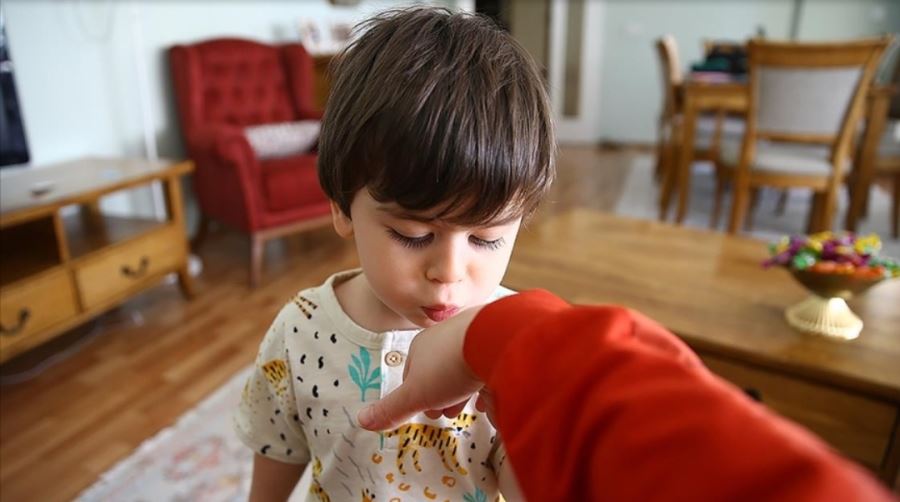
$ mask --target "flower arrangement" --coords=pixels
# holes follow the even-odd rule
[[[763,262],[764,267],[780,266],[796,271],[807,271],[820,274],[836,274],[871,280],[900,277],[900,263],[893,259],[879,256],[881,242],[878,236],[874,234],[862,236],[844,232],[838,233],[827,231],[808,236],[786,236],[769,245],[770,258]]]

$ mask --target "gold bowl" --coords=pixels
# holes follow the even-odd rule
[[[813,294],[801,302],[787,309],[785,315],[787,322],[793,327],[803,332],[846,340],[851,340],[858,337],[863,327],[863,321],[853,313],[845,301],[860,294],[886,278],[882,276],[861,276],[857,274],[824,273],[805,270],[791,270],[793,277]]]

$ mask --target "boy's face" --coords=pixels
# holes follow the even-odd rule
[[[332,203],[335,228],[342,237],[354,236],[361,265],[371,292],[382,308],[378,324],[389,325],[396,329],[430,326],[453,315],[462,309],[484,303],[499,284],[506,270],[521,222],[521,217],[510,218],[480,227],[462,227],[449,225],[437,220],[428,220],[429,213],[410,213],[394,203],[382,203],[375,200],[365,188],[356,194],[351,205],[352,220]]]

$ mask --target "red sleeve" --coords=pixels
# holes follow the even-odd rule
[[[632,311],[616,307],[572,307],[546,291],[530,291],[499,300],[482,309],[467,333],[464,350],[467,362],[496,394],[496,421],[521,487],[529,500],[816,500],[894,500],[887,490],[861,468],[835,455],[817,437],[767,411],[730,385],[712,375],[684,343],[656,323]]]

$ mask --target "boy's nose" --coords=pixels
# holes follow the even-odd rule
[[[426,271],[426,278],[431,281],[444,284],[449,284],[463,281],[465,274],[465,249],[460,249],[454,245],[448,245],[437,251],[430,261]]]

